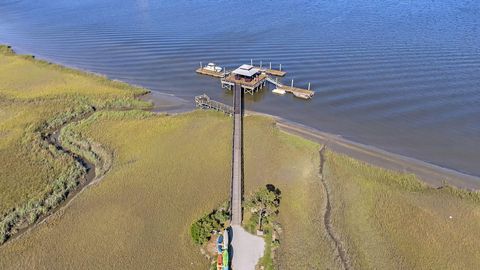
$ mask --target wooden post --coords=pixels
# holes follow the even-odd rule
[[[291,82],[291,86],[293,89],[293,85],[294,81],[292,78]]]
[[[251,59],[251,66],[253,66],[253,59]]]
[[[308,90],[310,90],[311,86],[311,85],[310,81],[308,85]]]
[[[269,68],[271,71],[272,67],[272,63],[270,62]]]
[[[203,68],[202,63],[201,61],[200,64],[200,68]]]
[[[262,61],[260,61],[260,70],[262,67]]]
[[[282,64],[280,64],[279,69],[281,72],[282,68]]]

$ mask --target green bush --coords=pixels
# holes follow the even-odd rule
[[[211,238],[213,231],[219,231],[225,228],[225,224],[226,224],[229,218],[228,205],[226,202],[223,206],[205,215],[191,225],[190,232],[192,239],[195,244],[202,245],[208,241]]]

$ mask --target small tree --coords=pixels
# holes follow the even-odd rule
[[[253,195],[252,199],[249,203],[255,213],[256,212],[258,215],[258,219],[259,229],[262,231],[263,219],[269,217],[278,213],[278,209],[280,201],[280,191],[272,185],[267,185],[267,187],[261,189]]]

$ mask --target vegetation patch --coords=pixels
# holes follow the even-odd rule
[[[227,227],[229,219],[229,204],[230,203],[226,202],[219,207],[206,214],[192,224],[190,228],[190,234],[192,239],[195,244],[199,245],[203,245],[209,241],[213,235],[218,232],[223,231]]]
[[[272,184],[269,184],[262,188],[251,194],[245,199],[244,208],[244,218],[243,227],[251,233],[263,236],[265,240],[265,252],[259,263],[258,267],[264,267],[261,269],[274,269],[274,250],[280,246],[279,236],[281,229],[280,225],[277,220],[280,205],[281,195],[281,191]]]

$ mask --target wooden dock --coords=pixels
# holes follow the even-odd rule
[[[255,67],[259,69],[268,75],[279,77],[284,77],[286,74],[286,72],[284,71],[272,69],[266,69],[262,67]]]
[[[234,114],[234,108],[232,107],[217,101],[213,100],[212,100],[205,94],[198,96],[195,97],[196,108],[207,109],[209,109],[218,111],[222,112],[231,116]]]
[[[228,76],[228,72],[222,72],[224,71],[219,72],[205,69],[206,68],[199,68],[195,71],[199,74],[211,76],[219,78],[224,78],[227,74]]]
[[[309,99],[313,97],[315,93],[315,92],[309,89],[304,89],[291,86],[287,86],[282,84],[277,81],[273,79],[269,77],[268,76],[267,81],[275,85],[279,89],[283,90],[288,93],[292,93],[294,96],[305,99]]]
[[[284,71],[272,69],[266,69],[264,70],[266,74],[279,77],[282,77],[286,75],[286,72]]]
[[[286,75],[286,72],[282,70],[282,66],[280,63],[279,68],[280,69],[276,69],[272,68],[272,62],[269,63],[268,68],[264,66],[262,61],[260,61],[260,65],[259,66],[255,66],[257,68],[268,75],[279,77],[282,77]],[[252,58],[251,61],[251,66],[254,66],[253,60]]]
[[[292,93],[295,96],[300,98],[309,99],[313,97],[315,92],[311,90],[294,87],[288,86],[281,86],[277,88],[283,90],[288,93]]]
[[[233,90],[234,86],[237,85],[246,93],[248,93],[252,95],[266,85],[266,81],[268,77],[266,74],[260,74],[259,76],[252,80],[248,81],[242,78],[236,78],[236,76],[232,73],[226,77],[221,80],[222,88],[227,88],[225,89]]]
[[[240,85],[234,85],[233,88],[234,93],[233,100],[234,107],[229,106],[219,102],[212,100],[205,94],[197,96],[195,98],[196,107],[203,109],[211,109],[223,112],[231,116],[234,116],[233,123],[233,134],[232,157],[232,166],[230,198],[230,215],[231,225],[241,225],[242,221],[242,190],[243,150],[242,135],[243,137],[242,124],[242,91]]]
[[[233,99],[234,107],[233,139],[232,156],[232,170],[231,193],[231,202],[230,206],[231,210],[231,225],[241,225],[242,221],[242,184],[243,152],[242,154],[243,148],[242,138],[243,134],[242,127],[242,93],[240,85],[234,85],[234,95]]]

